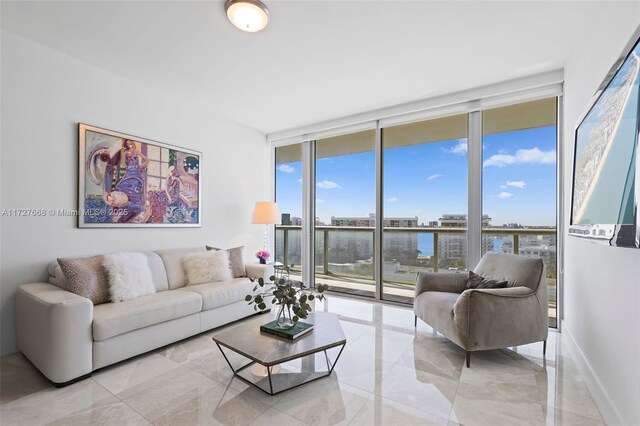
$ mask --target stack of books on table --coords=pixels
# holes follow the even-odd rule
[[[260,331],[266,333],[281,337],[288,339],[293,340],[309,332],[313,329],[313,324],[298,321],[295,326],[289,329],[283,329],[279,327],[277,321],[273,321],[266,324],[260,326]]]

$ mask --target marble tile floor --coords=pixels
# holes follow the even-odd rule
[[[291,425],[506,425],[529,424],[570,425],[598,425],[604,422],[572,360],[555,332],[550,333],[546,361],[542,356],[542,343],[506,349],[474,353],[470,370],[464,367],[464,351],[421,322],[414,330],[412,310],[406,308],[333,296],[315,306],[315,310],[333,312],[339,315],[348,343],[331,376],[275,396],[270,396],[234,378],[227,364],[210,338],[211,331],[100,370],[90,378],[61,389],[51,386],[21,354],[1,358],[0,422],[3,426],[52,424],[59,425]],[[264,315],[246,319],[258,325],[267,320]],[[241,360],[232,356],[232,362]]]

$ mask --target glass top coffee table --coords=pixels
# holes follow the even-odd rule
[[[269,394],[274,395],[293,388],[330,375],[346,344],[346,338],[336,314],[318,312],[309,314],[307,321],[314,324],[313,330],[294,340],[284,338],[261,332],[258,324],[254,321],[242,323],[216,333],[212,337],[236,377],[248,384],[256,387]],[[235,367],[225,352],[225,349],[240,355],[247,362]],[[265,323],[270,321],[265,317]]]

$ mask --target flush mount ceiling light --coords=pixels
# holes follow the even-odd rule
[[[233,25],[242,30],[248,32],[256,32],[265,28],[269,21],[269,12],[266,6],[260,0],[227,0],[225,4],[225,8],[228,18]]]

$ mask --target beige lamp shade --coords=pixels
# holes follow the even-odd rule
[[[253,212],[252,221],[253,224],[280,224],[281,219],[278,207],[275,202],[256,202],[255,207]]]

